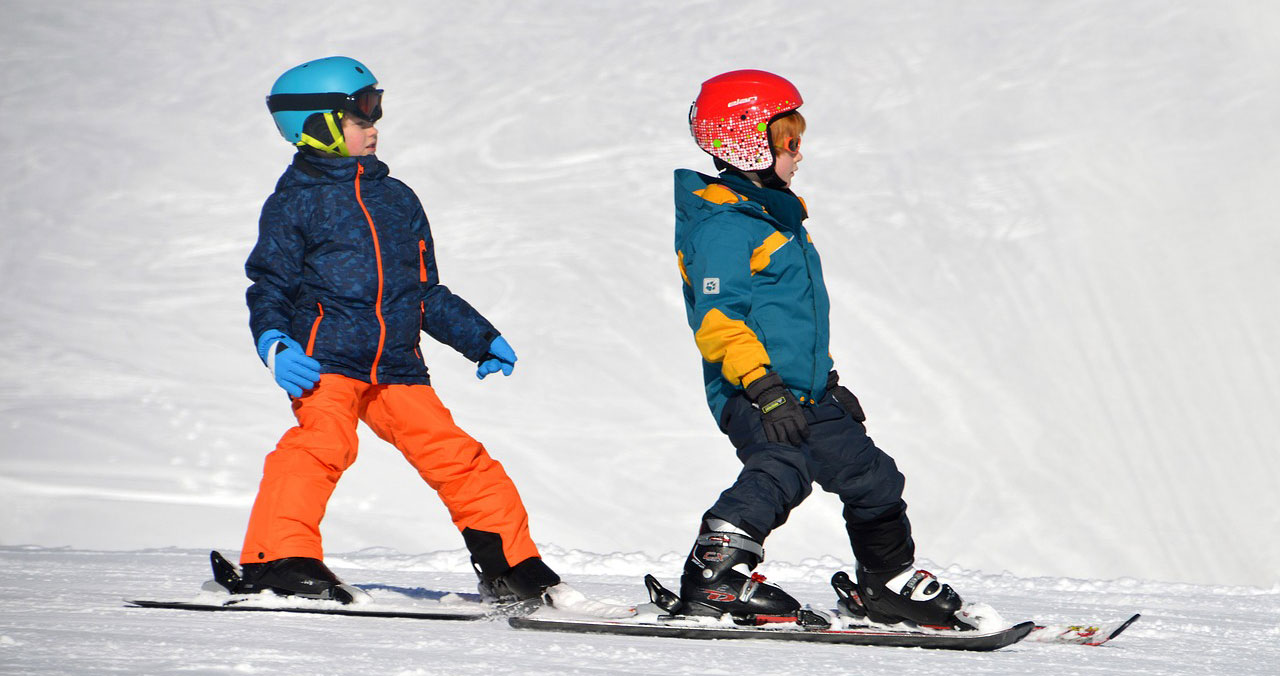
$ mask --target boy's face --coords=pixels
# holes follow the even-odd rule
[[[788,187],[790,187],[791,182],[798,168],[798,164],[803,158],[802,154],[798,149],[793,153],[783,149],[776,152],[775,167],[775,172],[778,178]]]
[[[343,116],[342,127],[345,142],[349,155],[355,157],[372,155],[376,153],[378,132],[373,123],[349,114]]]

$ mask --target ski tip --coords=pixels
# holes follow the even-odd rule
[[[1063,643],[1090,646],[1102,646],[1118,636],[1142,616],[1136,613],[1123,621],[1075,625],[1036,625],[1031,640],[1048,643]]]
[[[1141,613],[1136,613],[1122,623],[1106,637],[1108,642],[1118,636],[1141,617]]]

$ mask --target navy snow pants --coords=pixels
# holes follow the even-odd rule
[[[826,491],[837,494],[844,505],[843,514],[854,554],[862,567],[873,572],[898,571],[914,563],[914,545],[902,495],[905,479],[890,456],[876,446],[861,423],[840,405],[829,392],[815,405],[802,407],[811,433],[799,447],[767,441],[759,413],[741,393],[727,401],[720,425],[736,449],[744,467],[733,485],[722,493],[705,515],[735,524],[760,541],[787,520],[790,512],[807,498],[815,481]]]

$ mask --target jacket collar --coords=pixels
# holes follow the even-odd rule
[[[758,186],[748,178],[732,171],[727,171],[720,174],[718,181],[744,196],[749,200],[760,203],[768,213],[785,226],[798,233],[802,223],[808,216],[804,203],[788,188],[777,189]]]
[[[281,179],[281,184],[298,185],[309,185],[351,182],[357,177],[358,167],[363,167],[362,180],[377,180],[389,176],[389,168],[374,155],[357,157],[333,157],[313,155],[299,151],[294,156],[291,164]]]

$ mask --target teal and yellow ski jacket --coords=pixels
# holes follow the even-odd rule
[[[829,299],[823,278],[819,256],[802,222],[807,215],[803,202],[789,191],[760,188],[733,173],[712,177],[681,168],[675,172],[676,252],[682,278],[687,318],[702,357],[707,401],[718,423],[726,400],[769,371],[778,373],[800,402],[811,404],[822,398],[833,362],[829,353]]]

